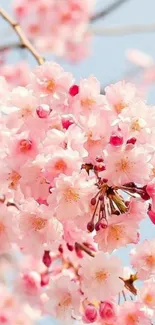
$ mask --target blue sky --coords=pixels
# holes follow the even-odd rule
[[[92,44],[92,51],[91,56],[79,64],[75,65],[70,65],[61,60],[61,65],[68,71],[72,72],[77,80],[81,78],[89,76],[90,74],[94,74],[100,81],[104,85],[108,84],[108,83],[122,79],[125,72],[129,67],[125,57],[125,51],[129,48],[137,48],[150,54],[155,58],[155,50],[154,41],[155,35],[153,34],[144,34],[115,37],[94,37]],[[155,0],[128,0],[128,2],[119,9],[104,19],[97,22],[96,25],[99,24],[102,26],[118,25],[125,24],[147,24],[154,21],[155,5]],[[148,238],[153,238],[155,234],[155,229],[148,219],[141,224],[141,240]],[[9,35],[7,26],[4,22],[0,20],[0,43],[5,42],[6,37],[13,39],[13,34]],[[0,6],[10,11],[11,0],[0,0]],[[123,264],[128,263],[128,257],[125,249],[122,249],[119,254],[123,262]],[[111,0],[97,0],[97,9],[102,8],[109,4]],[[149,102],[155,103],[155,90],[153,85],[149,98]],[[14,53],[10,58],[10,62],[13,62],[20,59],[17,53]],[[31,65],[36,65],[32,58],[28,55],[28,58]],[[44,319],[41,324],[48,325],[53,324]],[[4,30],[7,34],[4,40]],[[56,59],[51,56],[51,60]]]

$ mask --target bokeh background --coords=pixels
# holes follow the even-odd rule
[[[52,55],[48,56],[48,60],[55,60],[63,66],[65,70],[72,72],[77,81],[81,78],[87,77],[91,74],[94,74],[100,81],[103,86],[116,81],[123,79],[126,75],[132,71],[133,67],[128,61],[125,54],[127,49],[132,48],[136,48],[149,54],[155,59],[155,32],[153,33],[134,34],[121,36],[94,36],[93,41],[92,39],[91,53],[89,57],[80,63],[73,65],[56,58]],[[155,0],[128,0],[126,3],[103,19],[98,20],[93,26],[107,27],[114,25],[150,24],[155,22]],[[11,41],[15,39],[12,31],[8,27],[6,23],[2,20],[0,20],[0,45],[7,44],[8,40]],[[153,238],[155,235],[155,229],[147,218],[141,225],[141,240],[148,238]],[[36,63],[30,55],[25,53],[19,53],[17,51],[13,51],[9,59],[10,64],[16,62],[22,58],[27,60],[33,67]],[[130,250],[130,246],[128,249],[121,249],[118,253],[124,265],[127,265],[129,260],[128,251]],[[112,0],[97,0],[96,11],[98,11],[104,8],[112,2]],[[155,105],[155,87],[153,83],[148,94],[148,102]],[[11,12],[11,0],[0,0],[0,6]],[[39,324],[49,325],[56,322],[53,320],[43,319]]]

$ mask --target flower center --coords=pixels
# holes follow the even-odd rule
[[[54,80],[55,79],[50,79],[52,80],[48,80],[46,83],[46,90],[49,92],[54,93],[56,89],[56,84]]]
[[[124,102],[121,102],[114,104],[114,109],[118,114],[122,112],[121,111],[127,106]]]
[[[64,308],[65,308],[71,305],[72,301],[71,296],[70,294],[66,294],[61,300],[59,304],[59,307]]]
[[[132,164],[127,157],[126,158],[122,158],[119,162],[116,163],[116,172],[118,171],[129,172],[132,166]]]
[[[127,316],[127,320],[126,324],[131,325],[136,325],[137,321],[138,321],[137,316],[138,315],[132,314],[128,314]]]
[[[107,272],[104,270],[99,270],[101,271],[97,271],[95,274],[95,278],[98,283],[100,283],[104,282],[107,278]]]
[[[32,146],[32,141],[31,140],[23,139],[22,139],[19,144],[20,151],[23,153],[25,153],[31,150]]]
[[[155,167],[153,167],[152,170],[152,176],[154,176],[155,178]]]
[[[18,172],[14,171],[13,170],[10,174],[9,172],[9,177],[8,178],[10,181],[9,188],[12,189],[16,189],[19,181],[21,177]]]
[[[31,219],[31,224],[33,229],[36,231],[42,230],[46,225],[47,223],[47,219],[46,219],[39,217],[33,216]]]
[[[144,299],[144,303],[149,304],[153,302],[153,298],[151,294],[148,293],[148,295],[147,293]]]
[[[123,234],[123,230],[121,226],[117,225],[112,225],[114,226],[111,226],[109,230],[110,230],[110,236],[114,239],[118,241],[119,240],[120,240],[124,233]]]
[[[86,99],[82,99],[81,102],[81,106],[83,106],[85,108],[91,109],[94,104],[95,104],[95,100],[92,98],[84,98]]]
[[[2,234],[4,232],[5,228],[4,224],[1,222],[0,223],[0,234]]]
[[[79,194],[74,190],[76,189],[70,188],[69,188],[65,190],[64,193],[64,197],[65,201],[69,202],[73,201],[77,201],[79,198]]]
[[[58,171],[62,171],[60,172],[64,173],[67,167],[66,163],[61,159],[59,159],[55,164],[54,168]]]
[[[141,127],[138,119],[136,120],[131,123],[131,130],[134,131],[138,131],[138,133],[141,129]]]
[[[155,256],[151,255],[147,255],[149,256],[146,256],[145,260],[148,266],[152,267],[155,266]]]
[[[26,107],[22,109],[21,109],[20,113],[22,118],[27,117],[32,115],[32,110],[30,106]]]

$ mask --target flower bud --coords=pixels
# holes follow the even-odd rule
[[[72,97],[76,96],[79,92],[79,86],[77,85],[73,85],[71,88],[70,86],[69,93]]]
[[[62,124],[62,127],[67,130],[69,127],[71,125],[75,122],[72,120],[68,117],[69,118],[62,118],[62,122],[61,120]]]
[[[88,305],[87,306],[84,313],[83,320],[85,323],[94,323],[97,319],[97,315],[98,317],[97,311],[94,305],[90,304]]]
[[[110,140],[110,144],[114,146],[119,146],[123,144],[123,139],[122,135],[117,134],[113,134],[112,136],[111,134]]]
[[[103,302],[101,302],[99,310],[100,317],[106,321],[111,321],[115,319],[116,315],[115,311],[114,306],[111,302],[105,301]]]
[[[39,118],[43,119],[48,117],[50,113],[49,107],[48,106],[48,110],[46,106],[48,105],[41,105],[37,107],[36,112]]]
[[[44,253],[43,258],[43,262],[47,268],[48,267],[51,265],[52,261],[50,254],[50,253],[51,252],[46,250]]]

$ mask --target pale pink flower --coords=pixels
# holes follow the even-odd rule
[[[155,240],[153,239],[151,240],[146,240],[131,251],[131,263],[137,272],[137,275],[139,279],[146,279],[150,276],[155,274]]]
[[[34,92],[39,93],[41,93],[40,92],[46,96],[48,96],[53,97],[55,93],[58,96],[66,93],[69,89],[72,83],[72,75],[69,73],[65,72],[61,66],[55,63],[47,62],[45,64],[39,67],[37,67],[32,76],[31,85],[31,87],[33,87]]]
[[[141,99],[140,100],[136,100],[130,103],[127,109],[122,111],[120,115],[120,119],[118,120],[118,124],[124,139],[124,141],[134,137],[139,143],[144,144],[147,142],[149,142],[150,136],[155,126],[155,115],[153,111],[152,107],[147,106],[144,101]]]
[[[120,262],[118,258],[114,256],[109,256],[99,251],[95,256],[92,262],[92,257],[85,257],[81,262],[81,266],[79,272],[81,279],[81,286],[85,296],[87,297],[91,296],[91,299],[95,299],[102,300],[110,298],[118,294],[122,290],[123,286],[123,282],[119,278],[121,275],[122,270],[120,264]]]
[[[32,135],[28,132],[21,132],[23,133],[16,134],[12,134],[8,144],[8,158],[11,159],[14,157],[17,165],[19,167],[24,163],[29,160],[31,160],[35,158],[38,152],[38,146],[37,148],[38,143],[38,139],[35,138],[31,136]]]
[[[45,200],[46,200],[49,194],[49,188],[50,184],[48,183],[46,179],[44,170],[44,166],[47,161],[46,157],[39,155],[41,156],[37,156],[36,160],[30,161],[29,161],[23,165],[20,170],[20,187],[25,197],[32,197],[37,200],[37,199],[41,198]]]
[[[138,148],[131,148],[131,150],[125,147],[121,148],[122,149],[112,148],[108,148],[105,154],[105,160],[106,170],[102,173],[103,177],[108,179],[109,185],[122,185],[131,182],[131,181],[140,184],[145,185],[146,183],[149,179],[149,177],[151,166],[148,161],[148,157],[147,152],[145,154],[144,149],[144,148],[139,146]]]
[[[102,105],[103,105],[104,101],[104,96],[100,94],[100,84],[97,79],[93,76],[90,76],[88,79],[84,79],[80,81],[79,88],[79,94],[76,96],[71,98],[71,102],[70,103],[72,112],[76,115],[79,114],[88,117],[91,112],[95,110]]]
[[[147,281],[144,281],[142,288],[140,288],[138,294],[138,298],[140,301],[142,303],[148,307],[149,308],[155,310],[155,283],[154,279],[151,279]]]
[[[149,55],[148,54],[141,51],[137,49],[128,49],[126,52],[127,59],[134,64],[142,68],[147,68],[152,66],[154,62],[153,58]]]
[[[92,242],[92,238],[91,238],[90,234],[84,231],[83,231],[77,227],[76,228],[75,222],[71,221],[67,221],[63,224],[64,230],[64,238],[65,242],[73,246],[74,248],[75,242],[82,243],[86,242],[90,243]]]
[[[133,196],[130,200],[129,209],[126,214],[127,221],[129,219],[130,219],[134,222],[140,221],[146,218],[148,207],[148,203],[143,200],[139,198],[133,198]]]
[[[64,149],[59,149],[54,153],[53,153],[52,157],[47,158],[47,162],[45,165],[45,176],[48,182],[49,181],[53,181],[53,179],[61,174],[70,175],[75,171],[79,171],[81,167],[82,163],[82,160],[81,160],[77,151],[69,150],[70,149],[62,150]]]
[[[26,203],[22,205],[21,213],[19,213],[19,226],[21,233],[22,239],[21,237],[20,246],[23,252],[27,252],[29,253],[33,251],[37,254],[42,255],[45,248],[59,247],[59,242],[62,237],[63,231],[61,223],[53,217],[53,213],[50,211],[48,207],[44,205],[40,205],[31,199],[29,199]]]
[[[16,243],[19,235],[19,231],[18,228],[16,211],[9,209],[10,208],[5,205],[6,204],[0,203],[1,214],[0,215],[0,251],[1,253],[9,251],[11,248],[13,243]]]
[[[111,129],[109,111],[105,110],[100,110],[99,112],[95,112],[95,114],[90,114],[88,118],[80,121],[82,126],[85,131],[85,135],[86,141],[84,145],[84,146],[88,153],[88,158],[87,156],[86,161],[90,162],[95,163],[95,161],[96,157],[101,155],[104,147],[108,144],[111,131]]]
[[[110,106],[114,111],[116,114],[120,114],[121,113],[123,109],[127,108],[130,103],[137,97],[137,90],[135,86],[133,84],[125,82],[126,81],[121,81],[111,85],[105,88],[105,94],[107,101]]]
[[[4,64],[0,66],[0,75],[5,77],[6,80],[11,88],[12,88],[15,86],[20,86],[24,87],[25,86],[29,83],[30,77],[30,67],[27,63],[26,61],[20,61],[19,63],[9,64]]]
[[[99,244],[99,249],[104,251],[105,252],[111,252],[114,250],[132,243],[137,243],[138,241],[138,231],[139,227],[136,219],[129,219],[127,215],[125,214],[121,214],[120,216],[116,215],[112,215],[109,219],[108,224],[106,229],[100,229],[97,233],[95,237],[95,241]]]
[[[55,208],[55,214],[58,219],[63,221],[73,219],[79,216],[85,212],[88,212],[89,207],[87,201],[89,196],[93,196],[96,190],[94,183],[94,179],[88,181],[88,174],[83,170],[80,174],[75,172],[70,176],[61,175],[57,178],[55,182],[55,186],[52,190],[52,194],[49,195],[48,200],[49,205],[50,204],[51,208]]]
[[[80,314],[80,293],[78,289],[77,283],[73,282],[70,278],[69,276],[63,276],[63,275],[50,282],[48,293],[49,300],[47,302],[45,306],[45,310],[51,315],[64,322],[69,321],[71,321],[71,316],[77,315]]]
[[[134,302],[125,302],[124,304],[120,306],[119,315],[119,321],[120,325],[151,325],[151,321],[149,318],[142,309],[142,305],[140,303]]]
[[[30,271],[26,273],[20,273],[17,279],[15,287],[16,291],[20,296],[23,300],[25,300],[34,305],[39,304],[40,300],[41,288],[41,275],[34,271]]]

